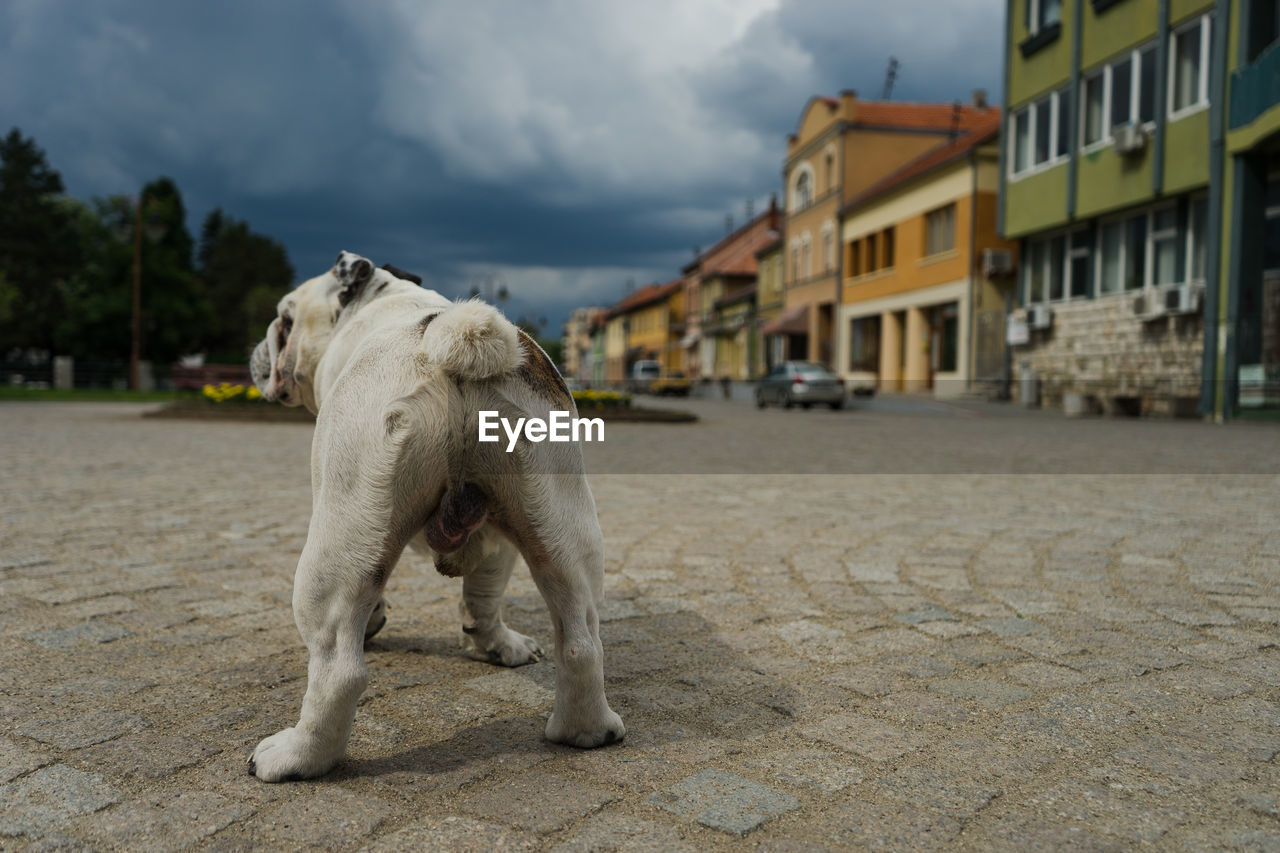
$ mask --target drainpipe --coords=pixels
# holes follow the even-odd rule
[[[1074,5],[1070,78],[1071,108],[1069,112],[1069,133],[1068,146],[1070,153],[1067,166],[1067,178],[1066,215],[1069,222],[1075,219],[1078,189],[1078,160],[1079,120],[1081,113],[1080,93],[1083,14],[1084,0],[1079,0]]]
[[[1224,126],[1225,122],[1226,70],[1227,41],[1231,4],[1230,0],[1217,0],[1212,35],[1209,88],[1210,94],[1209,127],[1209,184],[1206,259],[1206,289],[1203,313],[1204,336],[1200,401],[1196,409],[1199,414],[1221,423],[1224,417],[1223,383],[1225,379],[1226,346],[1229,330],[1220,325],[1222,285],[1223,215],[1223,186],[1226,154]]]
[[[977,253],[976,238],[977,215],[978,173],[979,165],[977,156],[978,146],[974,146],[967,156],[971,172],[969,247],[969,298],[966,343],[966,390],[972,390],[976,361],[976,348],[974,344],[976,307],[978,295]],[[998,146],[1003,137],[998,134],[996,137]]]
[[[1166,87],[1168,76],[1166,72],[1167,50],[1169,27],[1169,0],[1159,0],[1158,9],[1158,28],[1156,54],[1156,66],[1158,70],[1156,76],[1155,101],[1156,105],[1165,105],[1167,101]],[[1163,191],[1163,184],[1165,157],[1165,141],[1166,113],[1164,109],[1157,108],[1153,143],[1152,180],[1153,195],[1159,197]]]

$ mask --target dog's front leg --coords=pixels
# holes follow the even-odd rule
[[[380,588],[375,575],[341,560],[340,555],[326,554],[324,546],[313,547],[310,536],[296,572],[293,599],[295,621],[309,652],[308,681],[298,724],[260,741],[250,760],[250,772],[265,781],[272,782],[317,777],[331,770],[344,754],[357,702],[368,681],[363,655],[363,641],[371,612],[379,600]]]

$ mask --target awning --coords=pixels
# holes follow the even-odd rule
[[[800,305],[784,310],[782,314],[775,319],[763,325],[760,332],[765,335],[794,334],[807,334],[809,330],[809,305]]]
[[[694,330],[687,333],[680,343],[680,348],[685,349],[691,347],[699,341],[701,337],[701,333],[697,330]]]

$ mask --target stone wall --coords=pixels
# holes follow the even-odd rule
[[[1064,393],[1084,394],[1093,410],[1139,414],[1188,414],[1200,390],[1203,325],[1202,314],[1168,316],[1145,322],[1133,313],[1134,292],[1123,295],[1053,305],[1053,324],[1049,330],[1032,330],[1029,344],[1012,347],[1015,381],[1025,366],[1040,377],[1042,406],[1061,406]]]

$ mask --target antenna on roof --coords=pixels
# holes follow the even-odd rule
[[[953,105],[949,138],[953,141],[958,134],[961,117],[962,105],[960,101],[956,100]]]
[[[726,214],[725,223],[726,233],[732,233],[733,227],[734,222],[732,213],[728,213],[730,214]]]
[[[754,199],[747,198],[745,206],[745,216],[747,221],[749,221],[753,218],[754,212]]]
[[[897,58],[890,55],[889,59],[882,96],[882,100],[889,100],[897,74],[899,64]]]

